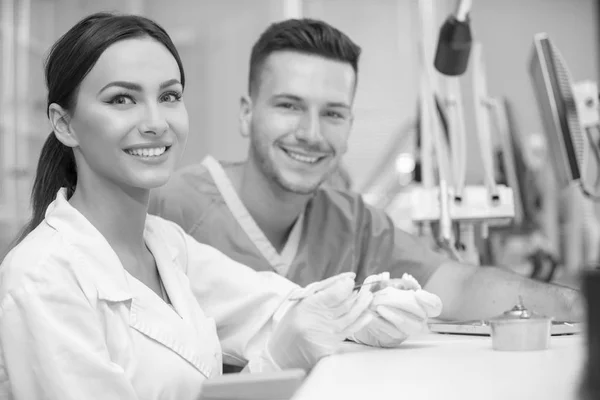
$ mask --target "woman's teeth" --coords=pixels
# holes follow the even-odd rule
[[[129,149],[128,148],[127,153],[131,155],[143,157],[154,157],[162,155],[166,150],[166,147],[160,147],[158,148],[153,148],[133,149]]]
[[[286,150],[286,153],[292,158],[298,161],[310,164],[317,163],[315,162],[319,161],[320,157],[312,157],[303,155]]]

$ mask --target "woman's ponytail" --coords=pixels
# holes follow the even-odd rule
[[[55,198],[60,188],[66,187],[67,191],[67,198],[71,197],[75,189],[77,181],[77,174],[73,151],[70,147],[66,146],[59,141],[52,131],[46,140],[41,150],[31,194],[32,215],[31,219],[23,229],[13,245],[17,244],[32,231],[44,220],[46,209]]]

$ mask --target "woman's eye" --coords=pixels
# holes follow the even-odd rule
[[[133,100],[130,96],[126,95],[117,95],[109,101],[110,104],[121,105],[134,104]]]
[[[172,92],[164,94],[161,98],[161,101],[166,102],[176,102],[182,99],[182,94],[180,93]]]

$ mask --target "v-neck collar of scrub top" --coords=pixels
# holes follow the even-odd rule
[[[189,284],[187,277],[177,264],[178,249],[170,245],[150,221],[156,217],[147,215],[144,233],[144,239],[155,259],[159,273],[172,304],[172,308],[149,288],[126,271],[117,255],[101,233],[78,211],[70,205],[66,197],[66,189],[62,188],[58,193],[55,201],[48,207],[45,217],[48,224],[62,234],[65,240],[77,250],[73,255],[86,254],[77,261],[86,266],[86,272],[93,276],[99,299],[111,302],[120,302],[131,301],[130,316],[130,326],[174,351],[190,363],[208,378],[215,372],[214,368],[202,362],[203,357],[194,350],[196,346],[186,345],[186,340],[198,341],[198,337],[184,337],[172,327],[167,326],[158,316],[165,312],[155,313],[148,305],[149,301],[153,307],[165,307],[176,313],[188,326],[197,326],[197,316],[189,307],[189,299],[185,298],[180,286]],[[220,357],[220,347],[219,354],[211,354],[211,358]],[[210,338],[200,338],[208,344]]]
[[[220,163],[211,156],[207,156],[202,162],[202,165],[206,167],[215,183],[227,206],[236,220],[267,261],[278,274],[286,277],[296,256],[301,241],[304,218],[304,213],[300,214],[291,230],[285,245],[280,254],[276,250],[264,233],[257,224],[241,200],[234,187]]]

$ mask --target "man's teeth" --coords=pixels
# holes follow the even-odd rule
[[[311,157],[292,152],[286,149],[286,153],[292,158],[298,161],[311,164],[315,163],[321,158],[319,157]]]
[[[134,149],[130,149],[126,151],[131,155],[145,157],[153,157],[162,155],[166,150],[166,147],[161,147],[157,148],[152,148]]]

